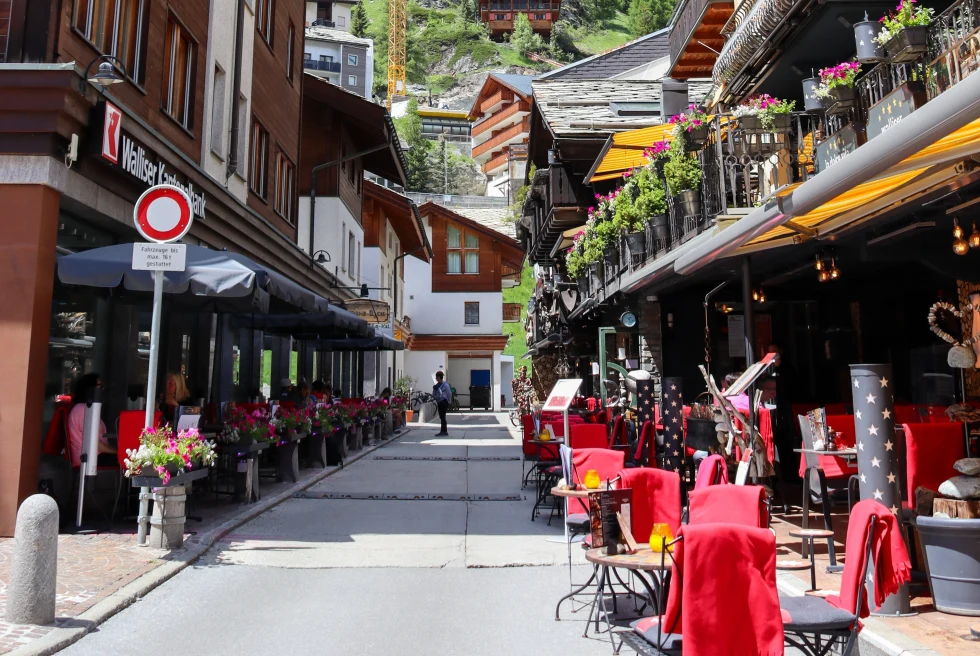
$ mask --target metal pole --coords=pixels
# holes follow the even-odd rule
[[[158,369],[160,330],[164,276],[164,271],[157,269],[154,273],[154,284],[147,385],[146,410],[144,428],[152,428],[154,424],[156,388]],[[150,488],[141,486],[138,522],[138,545],[146,545]]]
[[[742,260],[742,280],[744,332],[746,369],[754,363],[754,347],[755,341],[754,320],[750,258],[746,255]],[[747,444],[750,449],[753,445],[757,411],[755,404],[755,383],[749,386],[749,428]]]

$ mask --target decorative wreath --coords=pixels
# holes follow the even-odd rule
[[[929,326],[931,331],[944,341],[955,346],[958,345],[969,347],[980,340],[980,334],[972,336],[971,338],[962,342],[957,341],[955,337],[938,326],[936,320],[937,311],[945,311],[957,318],[962,318],[965,313],[972,312],[976,309],[973,304],[968,304],[962,308],[958,308],[948,302],[940,301],[933,304],[929,309],[928,320]]]

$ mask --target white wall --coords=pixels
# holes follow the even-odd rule
[[[447,378],[451,375],[447,369],[449,362],[445,351],[404,351],[405,375],[410,376],[416,380],[416,390],[431,393],[433,384],[432,376],[437,371],[441,370],[446,372]]]
[[[364,239],[362,227],[353,217],[345,204],[337,197],[325,197],[317,196],[314,241],[314,251],[325,250],[331,255],[331,261],[323,266],[337,276],[340,284],[355,287],[360,285],[362,281],[358,273],[358,265],[363,272],[363,247]],[[297,229],[297,243],[302,251],[309,253],[309,220],[310,200],[308,196],[299,197]],[[348,270],[347,248],[349,231],[354,233],[354,271]]]
[[[311,59],[315,61],[319,61],[321,55],[332,57],[332,62],[342,63],[342,49],[341,44],[309,39],[304,39],[303,54],[304,59]],[[309,69],[310,73],[323,78],[336,85],[340,85],[341,73]]]
[[[417,334],[460,335],[502,335],[502,296],[501,292],[477,293],[472,292],[450,293],[414,293],[410,290],[406,301],[406,314],[411,318],[412,332]],[[480,323],[476,325],[465,325],[464,306],[465,302],[480,302]],[[407,287],[411,290],[415,273],[406,268]]]
[[[491,374],[491,386],[494,380],[495,374],[491,357],[483,358],[455,358],[449,355],[450,364],[447,379],[452,387],[455,387],[462,408],[469,408],[470,400],[469,389],[471,378],[471,371],[476,370],[489,370]]]
[[[501,355],[501,373],[500,382],[501,390],[500,392],[503,396],[506,407],[513,407],[514,405],[512,386],[512,381],[514,377],[515,367],[515,360],[513,355]]]
[[[336,28],[350,33],[351,11],[351,6],[345,4],[333,3],[332,13],[333,19]]]
[[[204,96],[204,117],[202,129],[202,164],[206,173],[241,201],[247,201],[247,181],[248,143],[254,36],[254,20],[251,3],[246,3],[242,24],[241,93],[245,99],[244,105],[240,107],[239,115],[245,119],[243,124],[240,120],[239,159],[241,173],[226,177],[227,159],[230,145],[231,114],[233,107],[235,48],[236,35],[237,3],[217,0],[211,0],[207,61],[206,78],[206,90]],[[216,65],[223,73],[223,92],[215,96]],[[217,109],[218,116],[213,115]]]

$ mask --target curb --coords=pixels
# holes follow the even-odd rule
[[[203,534],[197,535],[194,543],[176,553],[173,560],[167,562],[124,586],[79,615],[68,620],[37,640],[8,652],[5,656],[49,656],[73,644],[111,617],[132,604],[195,562],[225,536],[242,525],[343,469],[339,467],[331,467],[271,497],[265,497],[259,502],[246,506],[241,512]],[[389,439],[373,446],[366,446],[358,453],[344,462],[345,468],[378,449],[393,443],[410,433],[414,427],[408,423],[405,430]]]
[[[925,646],[873,617],[869,617],[862,620],[863,627],[858,635],[858,653],[862,656],[942,656],[939,652]],[[777,588],[780,593],[789,596],[803,596],[804,592],[809,589],[807,584],[788,572],[777,572]]]

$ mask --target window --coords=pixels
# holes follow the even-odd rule
[[[213,154],[223,159],[224,155],[224,123],[225,109],[224,105],[225,95],[225,85],[226,77],[224,71],[216,65],[214,71],[214,75],[212,87],[211,121],[210,148]]]
[[[250,152],[249,186],[252,191],[263,199],[266,197],[266,189],[268,133],[258,121],[254,121],[252,126]]]
[[[494,14],[494,16],[493,20],[499,21],[503,21],[507,19],[505,14]]]
[[[284,153],[278,150],[276,162],[276,184],[274,208],[277,213],[288,221],[292,222],[293,218],[291,213],[293,206],[294,172],[294,166]]]
[[[538,21],[542,21],[546,20],[546,18],[545,14],[534,14],[534,20]]]
[[[352,86],[356,86],[357,84],[357,76],[355,75],[349,75],[348,78],[348,85]]]
[[[292,22],[290,20],[287,33],[287,78],[291,83],[293,80],[295,28]]]
[[[336,26],[339,27],[345,27],[346,25],[346,17],[344,16],[338,16],[336,20]]]
[[[464,273],[469,274],[479,274],[479,239],[475,235],[463,233],[462,229],[449,225],[447,229],[447,273],[454,274]]]
[[[480,305],[479,302],[464,302],[464,325],[479,325],[479,309]]]
[[[348,232],[348,238],[347,242],[348,246],[347,260],[348,264],[348,273],[352,278],[354,275],[356,258],[355,253],[355,241],[353,232]]]
[[[349,252],[349,248],[345,247],[345,243],[343,240],[343,236],[347,231],[346,222],[342,222],[341,238],[342,242],[341,243],[342,248],[341,261],[341,266],[346,273],[346,269],[345,267],[347,260],[347,253]]]
[[[238,153],[237,166],[235,172],[244,178],[246,174],[246,165],[248,149],[249,130],[245,129],[248,124],[248,102],[246,96],[240,95],[238,110],[239,115],[238,146]]]
[[[357,66],[358,62],[358,56],[356,55],[350,55],[350,53],[347,57],[348,65],[353,66]]]
[[[333,61],[333,56],[329,55],[320,55],[319,57],[319,61],[323,62],[332,63]]]
[[[187,31],[171,16],[168,26],[164,65],[163,109],[169,116],[186,129],[191,129],[193,76],[194,45]]]
[[[115,56],[121,60],[126,70],[126,75],[136,83],[142,83],[144,64],[144,45],[148,11],[145,6],[146,0],[75,0],[73,27],[101,53]]]
[[[256,0],[255,19],[255,24],[257,30],[271,48],[273,44],[274,0]]]

